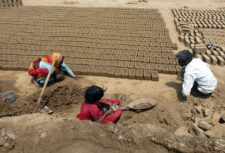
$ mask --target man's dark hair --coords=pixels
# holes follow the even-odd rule
[[[100,100],[104,95],[104,90],[101,88],[97,86],[93,85],[89,87],[88,88],[85,93],[85,97],[86,103],[91,104],[93,104]]]
[[[180,52],[176,54],[176,56],[178,60],[179,61],[184,63],[188,63],[192,61],[193,56],[191,52],[188,50],[182,50],[184,51],[180,51]]]

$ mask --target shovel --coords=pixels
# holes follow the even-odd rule
[[[142,112],[150,109],[154,107],[157,103],[157,101],[155,99],[151,98],[144,98],[140,99],[137,99],[131,102],[127,105],[129,108],[129,110],[136,112]]]

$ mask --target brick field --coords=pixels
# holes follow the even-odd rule
[[[85,8],[53,7],[15,7],[13,8],[0,8],[0,69],[7,70],[27,70],[30,63],[39,57],[49,55],[53,52],[61,52],[65,57],[65,61],[76,74],[87,75],[97,75],[115,77],[137,79],[158,80],[158,73],[167,73],[174,74],[180,69],[173,53],[173,49],[177,49],[177,45],[172,43],[165,25],[164,21],[159,13],[157,9],[139,9],[117,8]]]
[[[216,65],[217,64],[222,66],[224,65],[225,55],[225,38],[224,40],[225,34],[225,11],[223,10],[211,10],[179,9],[175,9],[174,8],[173,13],[175,17],[175,23],[178,31],[180,35],[179,36],[180,41],[184,42],[186,46],[190,47],[195,55],[197,57],[204,60],[206,62],[210,64]],[[208,45],[213,45],[214,47],[209,48]]]

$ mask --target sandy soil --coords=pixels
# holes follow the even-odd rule
[[[21,153],[39,153],[86,152],[110,152],[144,153],[149,151],[158,153],[177,152],[224,152],[224,124],[219,124],[218,120],[225,108],[224,101],[225,70],[224,67],[214,66],[210,66],[218,80],[218,86],[215,92],[211,97],[207,99],[191,96],[185,101],[181,98],[181,82],[177,80],[175,75],[160,74],[160,82],[133,80],[91,76],[86,76],[82,79],[77,81],[67,77],[61,82],[54,84],[47,89],[43,99],[42,104],[49,102],[49,107],[54,111],[53,115],[39,114],[20,115],[30,113],[40,93],[40,89],[35,88],[30,82],[30,78],[26,72],[16,71],[0,71],[0,94],[10,90],[16,91],[17,97],[16,103],[8,104],[0,101],[1,115],[13,113],[22,116],[12,117],[5,117],[0,119],[0,147],[0,152]],[[122,105],[126,105],[131,101],[138,98],[155,98],[158,102],[157,106],[151,110],[140,113],[128,112],[123,112],[122,116],[117,124],[102,125],[86,121],[81,122],[75,118],[83,101],[83,94],[84,88],[93,84],[106,88],[105,98],[116,98],[118,93],[123,93]],[[24,5],[31,6],[35,6],[39,5],[44,6],[105,7],[126,7],[149,8],[158,8],[164,18],[172,40],[178,44],[179,50],[187,48],[183,44],[178,41],[178,34],[173,23],[173,16],[170,10],[172,8],[178,8],[186,6],[190,8],[209,9],[225,8],[225,0],[201,0],[197,1],[191,0],[149,0],[147,3],[128,0],[97,0],[93,1],[69,0],[24,0]],[[206,109],[214,112],[210,115],[212,123],[211,135],[207,136],[205,131],[198,130],[197,135],[193,124],[201,120],[210,120],[203,115]],[[173,134],[181,127],[186,127],[191,137],[178,137]]]

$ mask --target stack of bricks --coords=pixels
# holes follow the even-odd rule
[[[207,63],[215,65],[217,64],[221,66],[225,65],[224,64],[225,56],[225,48],[223,47],[219,48],[215,48],[215,49],[210,48],[212,49],[206,51],[206,53],[204,53],[196,54],[196,57],[201,59]]]
[[[225,10],[205,10],[173,9],[172,11],[174,15],[175,19],[174,19],[177,29],[179,33],[179,40],[185,43],[185,45],[191,48],[195,56],[199,58],[204,60],[206,62],[211,64],[215,64],[224,65],[224,58],[225,60],[223,46],[225,46],[225,38],[224,40],[225,34]],[[213,50],[214,49],[208,50],[207,45],[208,45],[210,44],[217,47],[217,48]]]
[[[153,80],[157,81],[159,77],[158,73],[163,73],[176,74],[181,68],[178,64],[172,49],[178,49],[177,45],[172,42],[169,36],[168,29],[166,29],[165,24],[158,10],[152,9],[111,8],[69,8],[65,7],[61,8],[57,7],[18,7],[17,9],[9,8],[4,16],[0,16],[0,69],[22,69],[27,70],[30,63],[39,57],[49,55],[53,52],[59,52],[65,56],[65,62],[76,74],[87,75],[96,75],[123,78]],[[0,8],[0,14],[4,14],[6,10]]]
[[[22,0],[0,0],[0,7],[11,7],[24,5],[22,3]]]

